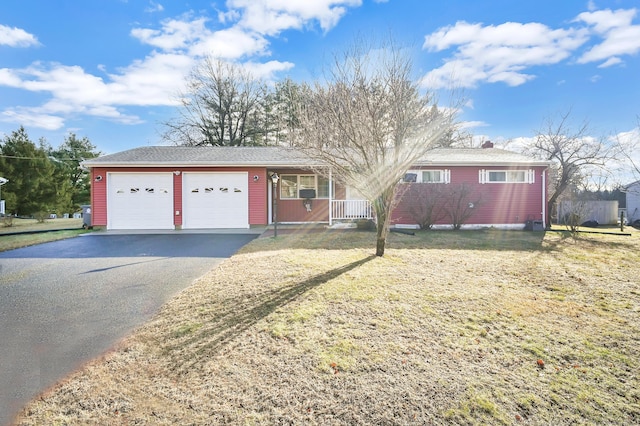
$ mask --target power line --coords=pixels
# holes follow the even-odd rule
[[[0,157],[5,158],[23,159],[34,160],[39,160],[37,159],[44,160],[48,160],[48,158],[44,157],[32,157],[16,156],[0,154]]]

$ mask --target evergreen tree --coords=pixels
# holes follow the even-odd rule
[[[30,140],[25,128],[21,127],[17,131],[13,131],[11,135],[5,136],[0,146],[0,175],[10,180],[2,189],[2,194],[6,202],[6,212],[21,215],[31,215],[40,211],[48,211],[54,208],[56,201],[56,194],[54,168],[48,156],[43,142],[38,146]]]
[[[73,133],[69,133],[62,144],[55,150],[49,149],[49,157],[54,163],[58,181],[65,182],[66,188],[63,188],[64,185],[59,185],[59,195],[65,200],[61,200],[58,208],[66,212],[76,211],[80,205],[89,203],[90,199],[90,187],[89,172],[81,167],[82,161],[97,157],[101,154],[86,136],[80,139]]]

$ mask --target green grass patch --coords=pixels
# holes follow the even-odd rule
[[[0,235],[0,252],[34,245],[64,239],[71,238],[90,231],[82,229],[76,229],[78,230],[60,231],[55,231],[43,233],[31,234],[12,235],[10,234]]]
[[[47,219],[42,222],[34,219],[10,218],[0,218],[0,235],[24,232],[54,230],[82,228],[83,223],[83,219]],[[12,226],[7,226],[9,224]]]

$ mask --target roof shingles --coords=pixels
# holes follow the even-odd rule
[[[88,160],[83,163],[86,167],[120,167],[185,166],[292,166],[296,167],[319,165],[307,157],[300,151],[292,148],[278,147],[195,147],[173,146],[146,146],[132,149]],[[495,148],[438,148],[430,151],[416,165],[547,165],[547,162],[533,159],[517,153]]]

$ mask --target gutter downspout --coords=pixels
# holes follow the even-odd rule
[[[547,208],[546,201],[547,203],[546,192],[546,170],[545,168],[542,172],[542,218],[543,226],[546,230],[547,225],[546,222],[546,214]]]

